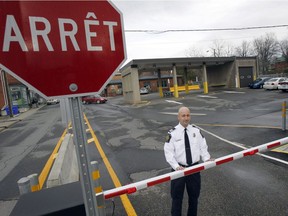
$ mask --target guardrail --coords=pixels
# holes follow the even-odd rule
[[[108,199],[125,194],[131,194],[143,189],[159,184],[166,182],[189,175],[206,170],[213,167],[245,157],[254,155],[260,152],[263,152],[268,150],[279,146],[288,143],[288,137],[264,144],[235,153],[225,156],[219,158],[212,161],[210,161],[191,167],[185,169],[158,176],[148,179],[133,183],[120,187],[104,191],[95,195],[98,196],[104,196],[104,199]]]
[[[189,85],[188,88],[189,92],[191,90],[199,90],[200,89],[200,85],[196,84],[197,85]],[[186,90],[185,86],[178,86],[178,91],[185,91]],[[171,87],[169,88],[170,92],[174,92],[175,91],[174,87]]]

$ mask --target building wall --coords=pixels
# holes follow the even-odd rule
[[[122,95],[123,93],[122,81],[122,77],[120,73],[116,73],[110,82],[106,87],[104,91],[103,93],[102,91],[102,95],[106,97],[109,97],[118,95]]]
[[[135,67],[129,67],[122,72],[122,78],[123,90],[123,94],[125,101],[132,104],[141,102],[141,100],[139,90],[139,80],[138,69]]]
[[[288,73],[288,62],[284,61],[282,62],[277,62],[274,64],[272,66],[271,70],[273,70],[275,74],[276,73]]]
[[[226,72],[224,75],[224,71],[222,66],[209,66],[211,67],[206,67],[207,77],[208,82],[208,86],[212,87],[217,86],[226,85]]]
[[[253,80],[254,80],[259,76],[258,65],[257,67],[257,62],[256,58],[246,58],[248,59],[243,58],[241,59],[236,59],[235,66],[236,71],[235,72],[235,77],[237,85],[236,87],[241,87],[240,85],[240,81],[239,68],[244,67],[252,67],[253,73]]]
[[[143,72],[139,73],[139,85],[141,89],[141,87],[145,87],[147,88],[152,92],[158,92],[159,90],[158,74],[155,74],[157,73],[150,71],[146,71],[148,72]],[[161,84],[163,91],[170,90],[168,89],[174,85],[173,80],[172,74],[168,71],[161,71]],[[182,77],[178,77],[177,79],[178,85],[183,85],[184,83]]]
[[[207,67],[207,71],[208,85],[210,87],[222,87],[235,88],[241,87],[240,85],[239,68],[244,67],[252,67],[254,79],[258,76],[257,65],[257,63],[256,58],[242,59],[244,58],[240,59],[235,58],[235,61],[231,62],[228,62],[222,65],[216,66],[218,65],[214,66]]]
[[[253,67],[253,74],[255,80],[257,76],[258,78],[259,73],[258,75],[257,64],[256,58],[254,59],[240,59],[242,60],[236,59],[236,68],[238,69],[240,67]]]

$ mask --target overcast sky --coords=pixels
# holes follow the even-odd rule
[[[216,39],[232,46],[237,46],[243,41],[253,41],[253,39],[265,36],[265,33],[275,33],[278,40],[288,39],[288,27],[233,31],[212,31],[170,32],[166,33],[160,32],[166,30],[181,30],[204,29],[233,28],[287,25],[288,25],[288,0],[164,0],[112,0],[115,6],[123,13],[127,56],[128,61],[134,59],[186,57],[187,50],[190,48],[195,48],[202,51],[203,55],[210,56],[210,52],[207,52]],[[159,30],[159,32],[150,33],[144,32],[139,33],[131,32],[127,32],[127,30]]]

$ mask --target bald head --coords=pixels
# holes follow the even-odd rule
[[[189,125],[191,117],[190,116],[190,111],[188,107],[181,107],[180,109],[179,107],[178,114],[178,118],[179,122],[182,126],[186,128]]]

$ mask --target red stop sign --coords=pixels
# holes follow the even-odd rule
[[[84,1],[0,1],[0,67],[13,76],[25,84],[31,87],[44,96],[51,97],[64,97],[79,96],[102,91],[114,73],[126,59],[122,14],[109,1]]]

